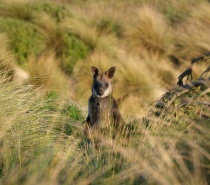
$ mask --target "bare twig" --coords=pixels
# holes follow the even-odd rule
[[[202,56],[192,59],[192,60],[189,67],[178,77],[178,80],[177,85],[184,87],[183,86],[189,87],[189,85],[183,84],[183,79],[186,75],[187,77],[188,80],[190,76],[191,80],[192,80],[192,68],[194,64],[194,63],[198,62],[202,60],[206,60],[205,61],[209,59],[210,58],[205,58],[209,56],[210,56],[210,52],[205,53],[203,56]],[[201,74],[200,79],[205,80],[204,78],[210,70],[210,66]],[[196,82],[197,87],[199,84],[201,85],[199,81],[197,84]]]

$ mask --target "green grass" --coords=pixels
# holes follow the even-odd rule
[[[0,32],[7,33],[9,38],[10,38],[10,43],[9,43],[13,53],[16,54],[16,58],[18,62],[18,64],[23,65],[25,64],[29,56],[37,55],[40,53],[41,47],[39,41],[40,37],[41,36],[37,34],[36,30],[32,27],[30,23],[26,23],[20,20],[16,20],[9,18],[2,18],[1,16],[0,21]]]

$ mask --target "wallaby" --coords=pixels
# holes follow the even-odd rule
[[[92,65],[91,70],[93,77],[92,90],[92,94],[89,99],[88,106],[88,115],[86,121],[90,129],[94,129],[99,127],[105,127],[111,123],[111,125],[112,123],[114,128],[119,128],[120,124],[121,126],[122,119],[121,115],[119,111],[118,105],[115,99],[113,98],[112,93],[113,88],[112,83],[112,79],[114,76],[116,69],[114,66],[109,69],[104,73],[99,73],[99,69]]]

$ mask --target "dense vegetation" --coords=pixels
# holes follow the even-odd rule
[[[207,72],[204,81],[197,80],[201,73],[209,66],[208,57],[196,64],[193,70],[193,83],[184,87],[176,87],[177,78],[189,64],[190,60],[210,50],[209,28],[210,24],[210,3],[206,0],[163,1],[159,0],[91,0],[35,1],[18,0],[12,1],[0,0],[0,90],[1,94],[0,107],[0,184],[97,184],[203,184],[210,184],[210,110],[209,77]],[[122,134],[114,137],[113,129],[110,128],[92,136],[101,140],[99,148],[95,148],[94,143],[86,139],[83,135],[84,118],[87,111],[87,100],[90,93],[91,80],[90,65],[97,65],[102,71],[112,66],[117,66],[117,71],[114,80],[114,94],[121,106],[121,110],[125,121]],[[199,85],[193,86],[197,81]]]

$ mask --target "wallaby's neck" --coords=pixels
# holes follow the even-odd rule
[[[101,97],[93,96],[94,98],[95,99],[100,102],[102,101],[109,100],[112,98],[112,93],[104,97]]]

